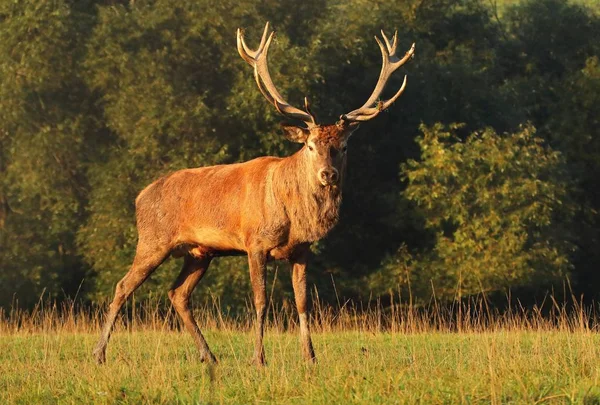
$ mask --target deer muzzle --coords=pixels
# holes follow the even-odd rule
[[[333,167],[327,167],[319,170],[318,175],[319,180],[323,186],[328,186],[337,184],[339,180],[339,174],[338,170]]]

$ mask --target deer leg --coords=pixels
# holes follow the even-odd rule
[[[298,254],[292,261],[292,278],[294,294],[299,317],[300,329],[300,340],[303,356],[307,361],[316,362],[316,358],[311,339],[308,319],[307,296],[306,274],[306,270],[308,254],[308,249]]]
[[[254,253],[249,253],[249,259],[250,277],[254,296],[254,300],[256,312],[255,330],[256,336],[253,360],[257,365],[262,366],[266,364],[265,359],[263,342],[264,326],[266,310],[266,255],[262,252],[256,252]]]
[[[93,355],[99,365],[106,361],[105,355],[106,349],[111,333],[113,327],[119,312],[123,305],[129,297],[149,276],[166,258],[169,254],[169,250],[153,250],[147,249],[141,250],[138,242],[138,248],[132,266],[128,272],[117,284],[114,298],[109,307],[104,324],[102,328],[100,337],[93,352]]]
[[[210,256],[199,258],[195,258],[186,254],[184,264],[181,272],[168,293],[170,299],[177,312],[183,321],[186,328],[193,337],[200,354],[200,358],[202,362],[217,363],[216,358],[210,350],[205,339],[194,318],[189,306],[189,300],[194,289],[205,273],[212,259]]]

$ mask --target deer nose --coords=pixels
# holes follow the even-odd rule
[[[319,171],[318,175],[319,179],[323,185],[332,185],[337,183],[339,179],[339,175],[338,171],[334,168],[324,168]]]

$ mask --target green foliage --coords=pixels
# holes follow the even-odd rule
[[[507,31],[511,33],[503,52],[502,60],[508,75],[505,91],[516,95],[515,104],[538,130],[538,135],[548,141],[553,148],[562,152],[568,169],[580,192],[572,196],[577,203],[578,211],[572,227],[578,235],[578,252],[573,258],[575,277],[579,280],[581,291],[592,297],[596,296],[600,279],[597,269],[600,264],[600,251],[596,248],[600,242],[599,225],[600,194],[596,185],[600,174],[599,162],[600,132],[598,108],[600,101],[597,60],[600,55],[600,16],[586,7],[560,0],[540,0],[525,2],[508,10],[504,19]]]
[[[86,270],[74,242],[74,232],[83,214],[87,188],[83,163],[93,143],[95,119],[91,106],[93,100],[82,80],[78,66],[83,55],[83,38],[90,27],[92,20],[89,15],[65,1],[13,2],[0,2],[0,101],[0,172],[0,199],[5,207],[0,231],[0,305],[10,302],[14,294],[24,306],[34,304],[42,291],[47,290],[56,296],[64,292],[74,294]]]
[[[24,305],[32,305],[44,289],[54,297],[75,294],[83,280],[81,295],[89,299],[109,298],[115,283],[129,268],[136,242],[134,200],[139,191],[156,178],[182,168],[247,160],[265,154],[284,156],[297,149],[280,135],[278,114],[259,93],[249,68],[236,52],[235,29],[243,26],[250,47],[258,44],[264,22],[268,20],[278,32],[270,53],[270,68],[276,85],[293,105],[307,95],[321,122],[327,123],[362,104],[373,89],[380,66],[380,55],[372,35],[399,29],[399,53],[416,41],[417,57],[390,81],[390,94],[400,85],[404,71],[408,74],[408,90],[390,111],[362,127],[350,141],[348,173],[340,224],[325,241],[317,243],[309,281],[317,286],[321,299],[370,296],[364,280],[377,292],[384,292],[402,279],[421,277],[425,286],[433,275],[446,274],[440,282],[448,292],[460,278],[467,291],[478,291],[479,278],[487,290],[535,282],[571,272],[579,291],[597,294],[600,233],[600,194],[596,185],[600,172],[600,109],[600,16],[585,6],[585,1],[531,0],[502,5],[500,16],[489,3],[473,0],[412,0],[399,2],[358,0],[233,2],[157,0],[118,1],[0,0],[0,306],[8,306],[14,294]],[[199,294],[217,293],[225,307],[244,308],[248,281],[245,259],[216,260],[199,289]],[[456,189],[456,179],[439,167],[426,172],[438,189],[425,182],[410,201],[416,182],[406,192],[397,168],[409,159],[432,163],[439,158],[420,148],[435,138],[447,157],[471,161],[472,167],[454,162],[464,181],[474,182],[467,190]],[[141,292],[164,291],[176,276],[178,262],[167,261]],[[284,297],[290,292],[287,274],[273,281]],[[435,123],[465,122],[450,135]],[[505,166],[502,173],[483,178],[491,163]],[[518,221],[490,215],[515,208]],[[517,166],[513,152],[533,154]],[[416,144],[414,139],[422,122],[425,133]],[[528,121],[538,130],[534,137],[531,127],[518,128]],[[466,136],[478,128],[489,128],[479,135]],[[505,182],[511,189],[503,193],[497,188]],[[566,239],[579,247],[574,254]]]
[[[571,217],[573,209],[569,199],[568,179],[564,172],[564,162],[560,154],[545,146],[532,127],[528,126],[513,134],[500,136],[490,129],[470,134],[463,143],[455,136],[456,124],[448,131],[438,123],[434,127],[421,126],[422,136],[416,139],[422,151],[421,161],[410,160],[404,165],[402,172],[408,183],[404,195],[418,206],[424,218],[425,225],[434,235],[433,247],[417,258],[412,267],[413,277],[421,282],[421,288],[429,289],[432,284],[438,294],[445,297],[452,296],[458,290],[465,294],[474,294],[529,283],[548,283],[554,279],[560,280],[570,271],[569,254],[571,247],[565,224]]]

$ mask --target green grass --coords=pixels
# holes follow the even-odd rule
[[[267,367],[260,369],[249,363],[253,347],[251,333],[236,330],[206,331],[207,339],[221,363],[214,367],[199,363],[190,336],[183,332],[168,330],[122,331],[114,335],[108,350],[107,364],[97,367],[90,355],[97,334],[88,332],[6,333],[0,336],[0,404],[77,403],[113,404],[118,403],[283,403],[287,404],[382,403],[600,403],[600,335],[589,331],[537,330],[450,333],[446,332],[408,333],[373,332],[321,332],[313,335],[319,362],[312,367],[300,359],[298,339],[295,333],[269,331],[266,338]]]
[[[315,298],[313,302],[312,329],[318,364],[308,364],[301,359],[295,312],[289,303],[277,308],[271,301],[265,347],[268,365],[261,369],[250,362],[253,349],[252,310],[238,317],[224,316],[216,300],[194,311],[209,344],[220,361],[216,367],[200,363],[190,335],[180,329],[173,312],[160,301],[152,300],[128,307],[119,321],[108,348],[106,365],[97,366],[91,356],[105,307],[78,307],[73,301],[57,305],[42,302],[31,312],[12,309],[7,313],[0,312],[0,404],[139,404],[144,403],[221,404],[269,403],[292,404],[342,404],[437,403],[600,404],[600,319],[597,306],[585,307],[574,297],[562,305],[551,295],[539,306],[527,309],[518,305],[502,312],[489,307],[484,295],[464,301],[442,304],[435,301],[424,307],[395,303],[385,308],[380,305],[363,307],[347,304],[333,308]]]

